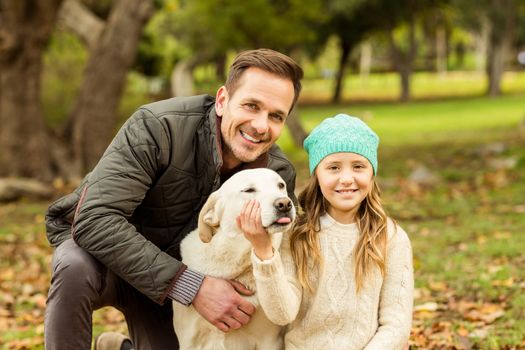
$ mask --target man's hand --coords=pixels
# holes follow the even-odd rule
[[[240,283],[233,281],[228,281],[223,279],[206,276],[203,281],[199,290],[192,303],[195,308],[205,319],[223,332],[227,332],[232,329],[237,329],[249,322],[251,316],[255,311],[255,306],[240,296],[239,293],[246,295],[254,294]]]
[[[269,235],[262,225],[261,218],[261,210],[259,202],[253,199],[245,202],[240,214],[236,219],[238,226],[244,234],[244,235],[251,243],[258,258],[262,260],[267,260],[273,258],[273,249],[271,240]]]

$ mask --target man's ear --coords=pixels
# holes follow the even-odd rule
[[[225,86],[221,86],[217,91],[216,96],[215,108],[217,116],[223,116],[225,107],[228,101],[229,97],[228,91],[227,90]]]
[[[198,228],[199,236],[202,242],[206,243],[210,242],[213,236],[216,232],[220,225],[220,217],[222,216],[222,212],[221,205],[219,201],[220,194],[214,191],[210,196],[204,205],[200,212],[198,220]]]

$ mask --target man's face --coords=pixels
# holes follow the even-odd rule
[[[280,135],[294,98],[294,89],[292,81],[267,72],[257,68],[249,68],[242,74],[238,87],[231,96],[223,85],[218,91],[216,98],[216,112],[218,116],[222,116],[221,128],[223,159],[224,165],[228,170],[244,162],[252,162],[272,146]]]

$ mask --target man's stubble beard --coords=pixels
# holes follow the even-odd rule
[[[243,163],[247,163],[255,161],[262,154],[268,150],[265,149],[252,152],[248,152],[246,151],[246,147],[240,150],[232,148],[230,143],[225,141],[224,146],[223,153],[225,153],[230,156]],[[246,156],[247,152],[248,153],[249,153],[250,157]]]

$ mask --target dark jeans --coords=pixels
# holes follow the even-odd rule
[[[45,346],[46,350],[61,349],[91,350],[92,334],[92,315],[93,311],[105,306],[113,306],[124,314],[130,335],[135,348],[140,350],[155,349],[178,349],[178,342],[173,328],[172,311],[172,303],[168,300],[162,307],[139,292],[126,282],[111,272],[106,267],[77,245],[73,240],[69,239],[56,248],[53,256],[51,285],[48,297],[45,318]]]

